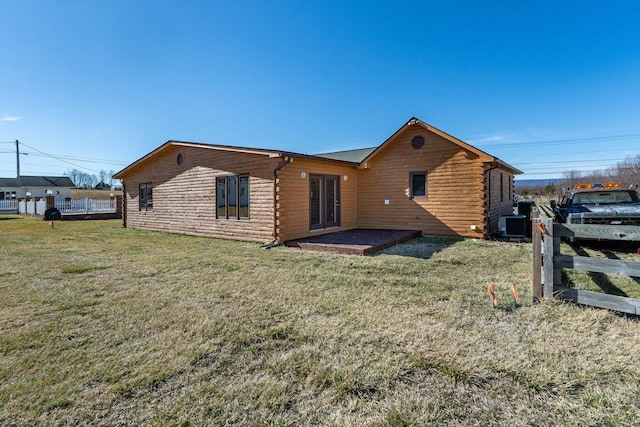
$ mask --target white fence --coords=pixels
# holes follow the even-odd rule
[[[83,213],[101,213],[116,212],[116,199],[106,200],[80,199],[74,200],[61,200],[55,202],[55,206],[62,214]]]
[[[18,211],[18,202],[15,198],[11,200],[0,200],[0,212],[9,212],[13,213],[13,212],[17,213]]]
[[[38,200],[33,199],[27,200],[23,199],[18,201],[18,210],[20,214],[35,215],[43,215],[46,208],[46,201],[42,199]]]
[[[116,213],[117,199],[108,200],[79,199],[75,200],[55,200],[55,207],[59,210],[61,214],[81,214],[104,213]],[[32,199],[28,200],[23,199],[19,200],[4,200],[0,201],[0,212],[5,213],[17,213],[31,215],[44,215],[46,208],[46,200],[42,199],[38,200]]]

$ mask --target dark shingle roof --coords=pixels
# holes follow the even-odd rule
[[[0,187],[18,187],[16,178],[0,178]]]
[[[361,162],[374,151],[375,151],[377,147],[372,147],[370,148],[366,148],[350,150],[333,152],[317,154],[315,156],[329,159],[345,161],[357,163]]]
[[[17,178],[0,178],[0,186],[7,187],[75,187],[69,177],[33,176],[20,176],[21,186],[18,182]]]

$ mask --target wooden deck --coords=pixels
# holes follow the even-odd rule
[[[399,230],[377,229],[354,229],[352,230],[342,231],[294,240],[285,242],[285,246],[296,247],[307,250],[323,251],[354,255],[366,255],[398,244],[423,235],[420,230]]]

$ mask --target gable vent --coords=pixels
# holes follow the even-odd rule
[[[421,135],[415,135],[411,140],[411,146],[415,149],[419,149],[423,147],[425,143],[425,138]]]

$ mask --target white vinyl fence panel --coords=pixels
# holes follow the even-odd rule
[[[18,209],[20,214],[35,215],[43,215],[46,208],[46,201],[41,199],[37,201],[33,199],[28,200],[22,199],[18,203]]]
[[[73,213],[93,213],[116,212],[116,199],[108,200],[78,199],[73,200],[64,200],[56,201],[55,206],[62,214]]]
[[[6,211],[17,212],[18,210],[18,201],[14,199],[12,200],[0,200],[0,211]]]

